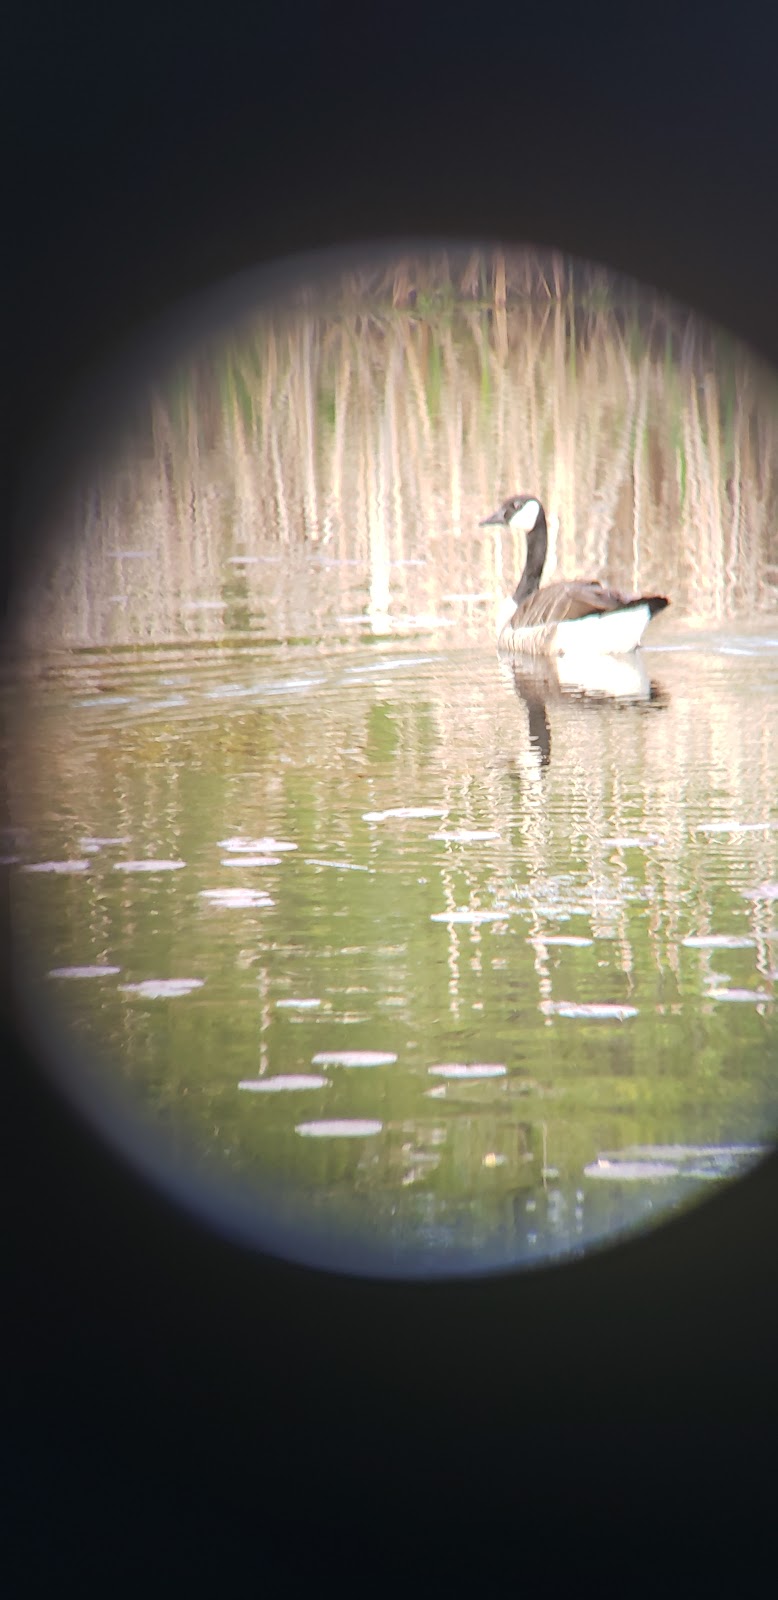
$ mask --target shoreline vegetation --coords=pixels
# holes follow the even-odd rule
[[[347,305],[369,301],[379,308],[405,309],[448,305],[464,301],[503,308],[513,299],[562,300],[585,291],[594,299],[618,299],[623,294],[635,293],[636,286],[608,269],[572,259],[557,251],[455,249],[403,254],[393,260],[345,270],[323,290],[320,285],[300,291],[299,297],[308,304]]]
[[[491,629],[491,609],[514,584],[524,556],[515,537],[483,538],[477,524],[505,494],[519,488],[538,493],[559,528],[546,571],[603,575],[630,588],[661,585],[683,626],[773,615],[778,611],[778,382],[737,343],[693,314],[604,269],[554,252],[444,249],[367,261],[243,320],[231,336],[204,345],[152,387],[112,452],[70,494],[27,579],[16,620],[15,649],[29,659],[59,649],[235,637],[320,639],[340,614],[363,614],[366,626],[401,631],[404,616],[439,618],[451,593],[487,597],[464,618],[473,636]],[[287,575],[273,568],[282,554]]]
[[[347,313],[386,317],[395,312],[427,315],[466,306],[494,314],[520,304],[542,307],[557,304],[572,308],[583,322],[601,312],[641,329],[642,333],[671,340],[674,357],[688,362],[696,351],[710,360],[737,352],[769,372],[761,358],[751,357],[742,342],[688,307],[625,274],[559,251],[524,248],[470,249],[457,245],[436,250],[403,253],[387,261],[370,260],[364,267],[353,267],[297,287],[279,301],[279,308],[305,309],[331,315]]]

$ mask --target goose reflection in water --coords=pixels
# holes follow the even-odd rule
[[[548,714],[549,705],[562,700],[574,701],[587,709],[615,706],[645,710],[664,709],[669,702],[667,692],[654,680],[650,679],[640,654],[634,653],[626,657],[605,656],[582,659],[567,657],[552,659],[517,658],[499,661],[501,672],[527,706],[530,747],[539,754],[541,768],[548,767],[551,757],[551,731]]]

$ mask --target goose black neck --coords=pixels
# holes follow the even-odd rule
[[[541,507],[536,524],[527,537],[527,549],[525,566],[513,597],[517,605],[536,591],[539,587],[547,552],[548,537],[545,515]]]

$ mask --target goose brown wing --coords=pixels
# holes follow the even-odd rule
[[[553,583],[535,592],[522,602],[513,620],[513,627],[546,626],[579,619],[591,615],[611,612],[633,603],[635,598],[606,588],[596,580]]]

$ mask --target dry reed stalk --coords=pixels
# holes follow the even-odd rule
[[[720,441],[721,437],[721,419],[718,388],[713,373],[707,372],[704,379],[704,389],[707,453],[709,476],[708,502],[711,527],[723,532],[721,465]],[[712,570],[711,581],[716,600],[716,612],[718,616],[726,615],[730,598],[725,580],[722,537],[711,539]]]
[[[411,289],[410,273],[407,261],[401,261],[394,272],[392,287],[392,308],[396,309],[407,306],[410,297]]]
[[[314,351],[312,322],[308,321],[306,325],[300,353],[300,371],[302,391],[301,404],[301,422],[304,477],[304,514],[306,535],[315,542],[319,539],[318,487],[316,450],[317,424],[314,395],[314,387],[318,366]]]
[[[352,377],[352,367],[346,342],[342,342],[340,352],[339,379],[335,387],[335,421],[333,445],[330,457],[330,475],[329,494],[341,534],[338,546],[339,558],[344,559],[347,549],[343,543],[345,520],[344,515],[343,490],[346,432]]]
[[[404,528],[405,524],[402,491],[402,471],[398,416],[398,391],[402,369],[401,351],[395,342],[387,368],[384,407],[385,426],[390,446],[391,501],[394,524],[397,535],[398,558],[403,559],[405,554]]]
[[[553,370],[551,379],[552,393],[552,428],[557,447],[554,451],[550,503],[560,520],[561,549],[565,551],[565,538],[573,538],[576,526],[575,465],[575,418],[576,396],[568,381],[566,314],[558,299],[553,308],[552,321]],[[570,560],[565,553],[561,561],[566,570],[571,570]],[[585,555],[584,566],[588,563]]]
[[[420,365],[413,341],[412,329],[403,329],[402,341],[404,358],[412,389],[416,402],[418,420],[420,424],[425,446],[431,448],[431,429],[425,389]]]
[[[741,502],[741,437],[743,418],[740,398],[736,391],[733,421],[733,449],[732,494],[731,499],[732,513],[730,526],[729,549],[726,564],[726,581],[730,593],[736,594],[738,585],[738,566]]]
[[[699,495],[700,473],[698,453],[699,423],[695,394],[692,389],[683,413],[684,454],[686,465],[686,488],[687,520],[697,520]],[[707,570],[706,549],[706,527],[699,521],[697,539],[687,550],[687,562],[691,569],[693,581],[692,587],[698,595],[702,594]]]
[[[268,430],[268,442],[272,467],[274,490],[274,506],[275,514],[274,523],[278,530],[281,544],[288,545],[291,541],[291,525],[286,493],[286,486],[279,441],[277,420],[274,418]]]
[[[507,302],[506,273],[506,264],[504,251],[497,251],[494,256],[493,263],[493,295],[495,308],[504,309]]]
[[[638,402],[633,424],[634,432],[634,444],[632,468],[633,503],[632,544],[632,562],[631,586],[634,592],[639,590],[642,552],[642,532],[644,487],[643,472],[648,394],[648,373],[646,361],[642,365],[638,385]]]
[[[473,251],[461,275],[459,287],[461,295],[475,299],[480,293],[481,281],[482,259],[480,251]]]

